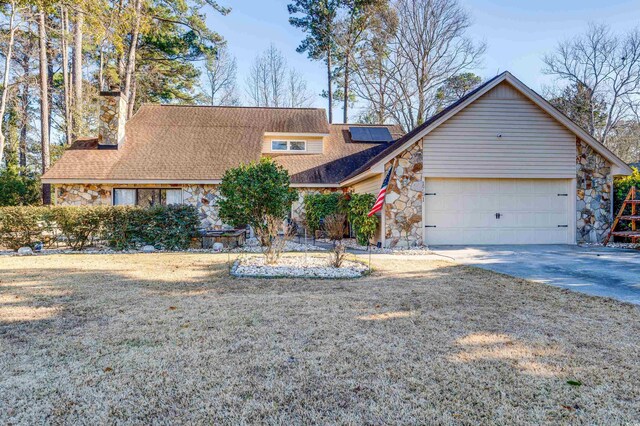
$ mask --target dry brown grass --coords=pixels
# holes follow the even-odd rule
[[[640,309],[605,299],[594,298],[477,269],[421,259],[376,261],[377,271],[367,279],[339,281],[232,279],[227,276],[226,255],[194,254],[157,254],[149,255],[69,255],[23,258],[0,258],[0,423],[157,423],[312,423],[387,424],[392,423],[495,424],[632,424],[640,420]],[[583,386],[572,386],[566,381],[581,381]]]

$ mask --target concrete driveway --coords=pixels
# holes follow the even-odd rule
[[[640,251],[600,247],[584,247],[564,245],[534,245],[532,246],[437,246],[429,248],[440,255],[452,257],[458,262],[488,269],[493,271],[544,283],[593,295],[610,297],[629,303],[640,304]]]

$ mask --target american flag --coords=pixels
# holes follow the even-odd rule
[[[368,214],[369,217],[381,210],[384,204],[385,197],[387,188],[390,180],[393,168],[393,164],[389,169],[383,182],[375,203],[373,207]]]

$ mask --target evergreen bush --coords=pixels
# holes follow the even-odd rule
[[[74,250],[81,250],[89,244],[98,241],[118,250],[136,248],[148,244],[161,249],[185,249],[189,247],[192,238],[198,235],[199,220],[196,208],[188,205],[172,205],[146,209],[126,206],[100,206],[6,207],[0,208],[0,246],[16,250],[23,246],[33,247],[38,241],[48,245],[54,242],[65,244]]]

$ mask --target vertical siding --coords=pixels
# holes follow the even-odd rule
[[[353,185],[353,189],[355,193],[367,193],[377,195],[380,189],[382,182],[382,176],[375,176],[370,178],[369,178],[358,183]]]
[[[302,136],[296,137],[274,137],[270,136],[264,138],[263,143],[262,153],[274,153],[286,155],[287,154],[294,154],[298,155],[303,154],[323,154],[323,139],[317,137],[311,138]],[[271,151],[271,140],[302,140],[306,141],[307,150],[304,152],[278,151]]]
[[[526,98],[508,83],[502,83],[461,111],[426,136],[424,142],[424,177],[440,177],[569,178],[576,177],[576,159],[575,136],[561,124]]]

